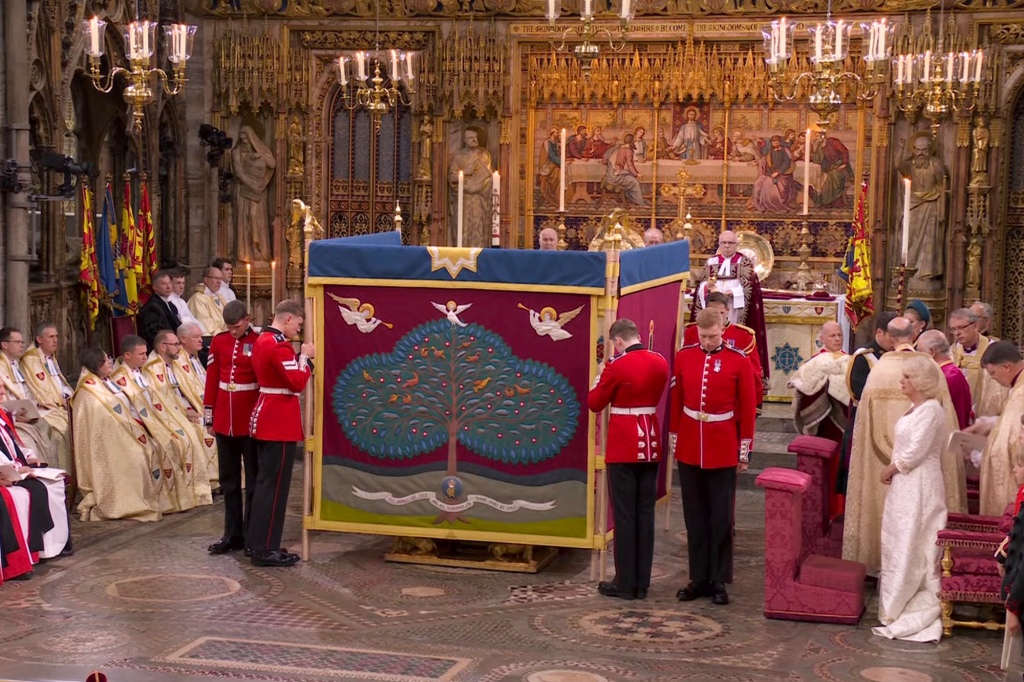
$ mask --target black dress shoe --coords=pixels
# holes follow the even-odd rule
[[[687,586],[677,591],[676,596],[677,600],[684,602],[692,601],[702,597],[711,596],[711,586],[708,582],[690,581]]]
[[[615,582],[607,581],[603,581],[598,583],[598,591],[601,595],[614,598],[618,598],[626,600],[633,600],[637,598],[635,591],[621,591]]]
[[[73,556],[74,552],[72,541],[70,536],[59,555],[61,557],[68,557]]]
[[[16,581],[25,581],[30,579],[35,571],[29,571],[18,576],[13,578],[9,578],[9,580]]]
[[[647,597],[647,589],[638,589],[637,592],[636,598],[639,600],[645,600]]]
[[[724,583],[714,583],[711,588],[711,602],[716,605],[725,605],[729,604],[729,599]]]
[[[298,562],[300,558],[297,554],[293,554],[280,549],[268,551],[252,550],[251,562],[253,566],[264,567],[289,567],[294,565]]]
[[[240,538],[233,538],[223,537],[218,541],[208,546],[208,552],[212,554],[224,554],[233,551],[239,550],[244,548],[244,540]]]
[[[247,559],[252,557],[252,552],[251,548],[245,546],[244,551],[244,555]]]

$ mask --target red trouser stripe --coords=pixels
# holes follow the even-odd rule
[[[268,533],[266,541],[266,551],[273,551],[280,548],[274,548],[270,547],[270,539],[272,534],[272,530],[277,509],[281,478],[285,463],[286,448],[284,443],[281,444],[281,463],[275,487],[275,492],[270,519],[268,526]]]

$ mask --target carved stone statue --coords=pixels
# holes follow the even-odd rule
[[[430,179],[432,175],[432,150],[433,138],[432,140],[433,126],[429,116],[425,116],[420,125],[419,131],[420,151],[419,160],[416,173],[417,179],[424,180]]]
[[[982,248],[981,241],[977,235],[974,235],[969,242],[967,249],[967,264],[965,281],[966,289],[976,291],[980,290],[982,276],[981,271],[981,266]]]
[[[915,279],[932,280],[941,278],[944,273],[944,261],[946,225],[945,189],[946,171],[941,160],[932,150],[932,142],[929,132],[919,132],[911,138],[907,157],[896,167],[903,178],[911,178],[910,223],[907,267],[916,269]],[[900,203],[898,215],[902,215],[904,191],[898,191]]]
[[[479,145],[479,132],[471,128],[463,132],[463,148],[452,156],[449,169],[449,180],[451,208],[451,244],[456,245],[459,172],[464,172],[463,222],[463,247],[485,248],[489,242],[492,213],[492,162],[490,153]]]
[[[972,186],[988,185],[987,160],[990,132],[984,120],[979,117],[978,122],[972,133],[973,141],[973,146],[971,170],[972,174],[971,181]]]
[[[304,154],[303,131],[299,116],[294,116],[289,127],[287,132],[288,148],[288,175],[303,175],[304,171]]]
[[[276,160],[270,150],[248,125],[240,129],[238,142],[232,152],[233,172],[238,182],[236,200],[237,239],[238,259],[247,262],[266,262],[273,258],[272,248],[269,233],[267,189],[276,168]]]

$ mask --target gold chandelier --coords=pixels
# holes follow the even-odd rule
[[[595,13],[593,7],[594,0],[583,0],[579,26],[571,26],[561,31],[556,24],[561,13],[560,0],[547,0],[547,17],[551,34],[550,41],[553,50],[559,52],[566,51],[570,40],[579,42],[571,48],[585,76],[589,73],[592,63],[600,55],[601,47],[598,43],[607,40],[609,49],[616,53],[622,51],[626,45],[629,26],[634,17],[635,9],[635,0],[621,0],[618,16],[620,21],[618,29],[614,33],[606,27],[595,25]],[[559,32],[561,34],[560,42],[556,47]]]
[[[937,134],[940,124],[951,112],[972,111],[976,106],[982,91],[982,86],[991,80],[985,68],[986,60],[983,50],[969,43],[966,37],[958,35],[954,18],[950,17],[949,26],[945,25],[941,8],[937,36],[933,29],[930,13],[922,31],[916,34],[909,25],[900,37],[893,76],[893,85],[898,109],[912,117],[920,113],[929,120],[933,137]]]
[[[95,88],[104,93],[110,93],[118,75],[123,75],[127,82],[122,95],[128,107],[132,122],[131,131],[136,134],[140,132],[144,115],[144,108],[153,101],[157,90],[153,80],[159,81],[165,93],[170,96],[178,95],[186,82],[185,67],[191,55],[196,26],[177,24],[164,26],[166,52],[171,66],[170,73],[151,66],[156,43],[157,23],[146,20],[130,22],[123,31],[129,67],[112,66],[105,78],[100,71],[101,59],[104,52],[104,38],[107,22],[95,17],[82,21],[86,44],[85,51],[88,63],[88,75]]]
[[[806,95],[808,107],[819,116],[818,125],[825,129],[834,122],[835,116],[843,105],[852,98],[857,101],[870,101],[887,85],[893,26],[884,18],[861,24],[862,42],[863,73],[847,69],[846,61],[849,53],[852,22],[842,20],[832,21],[830,5],[826,20],[808,28],[808,70],[791,69],[791,62],[796,50],[794,39],[794,23],[784,17],[772,22],[763,33],[770,88],[777,101],[791,101],[801,94]]]
[[[393,49],[382,51],[380,47],[380,0],[376,6],[375,47],[374,51],[359,51],[349,54],[342,54],[337,58],[339,83],[345,107],[350,110],[365,109],[371,114],[375,130],[379,130],[382,117],[391,109],[400,106],[409,107],[412,103],[411,95],[415,94],[414,83],[414,53]],[[385,61],[390,61],[390,72],[387,68]],[[354,73],[349,74],[350,64]],[[402,89],[403,79],[406,85]]]

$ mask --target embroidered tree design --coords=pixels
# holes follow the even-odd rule
[[[547,364],[517,358],[500,336],[475,323],[460,328],[443,319],[419,325],[398,341],[392,354],[374,354],[355,359],[339,376],[332,395],[334,412],[351,443],[375,457],[393,460],[409,459],[447,444],[447,475],[457,474],[456,442],[489,459],[512,464],[532,464],[550,459],[569,443],[575,433],[580,406],[568,381]]]

